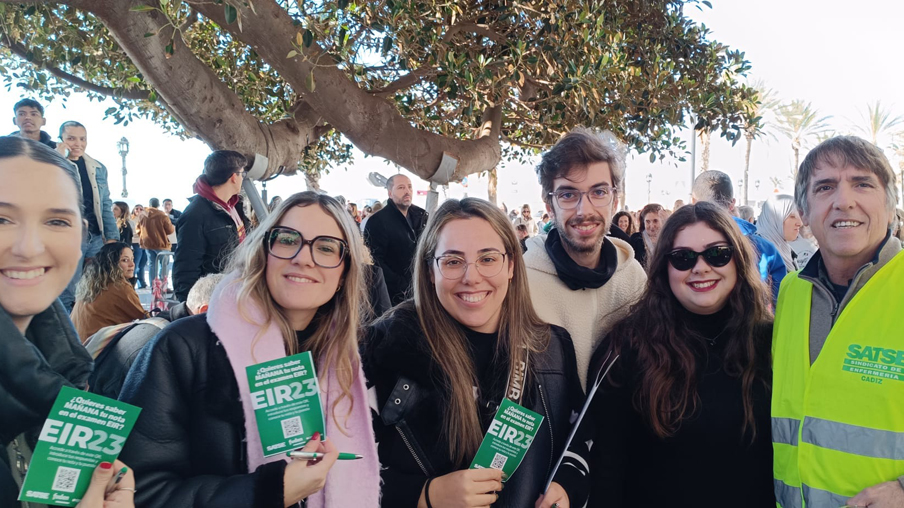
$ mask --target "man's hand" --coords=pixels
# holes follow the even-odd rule
[[[56,151],[62,155],[64,157],[68,159],[70,151],[69,147],[63,142],[62,141],[56,144]]]
[[[904,508],[904,490],[901,485],[896,479],[892,481],[886,482],[865,489],[847,501],[848,506],[879,508]]]

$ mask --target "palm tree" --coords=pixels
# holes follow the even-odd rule
[[[813,108],[812,103],[799,100],[795,100],[790,103],[779,108],[777,120],[779,131],[789,138],[794,155],[794,163],[793,172],[795,180],[799,165],[800,148],[807,146],[809,139],[828,132],[830,128],[827,122],[832,116],[820,117],[817,109]]]
[[[747,113],[748,120],[743,126],[746,142],[744,175],[743,204],[748,205],[749,173],[750,159],[753,141],[766,135],[775,138],[771,128],[771,122],[764,117],[771,114],[780,103],[774,90],[766,87],[764,82],[758,81],[752,84],[758,95]]]
[[[696,132],[702,143],[701,168],[700,173],[708,171],[709,167],[711,140],[711,131],[707,129],[700,129]]]
[[[896,127],[904,123],[904,117],[900,116],[901,115],[892,117],[891,109],[882,107],[881,103],[878,99],[874,105],[867,104],[867,113],[865,116],[861,115],[862,122],[856,128],[866,136],[874,145],[878,146],[878,138],[890,132]]]

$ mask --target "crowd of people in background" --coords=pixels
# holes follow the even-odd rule
[[[13,506],[41,426],[61,386],[93,391],[143,408],[117,465],[135,470],[120,487],[86,496],[86,502],[148,507],[581,507],[733,506],[738,507],[904,506],[904,341],[899,318],[904,312],[904,212],[896,210],[895,175],[881,150],[859,138],[837,135],[811,150],[800,166],[793,195],[776,194],[756,209],[737,204],[729,175],[712,169],[695,177],[690,204],[679,200],[669,210],[654,202],[633,213],[618,203],[626,172],[626,147],[611,133],[576,127],[544,153],[536,169],[544,210],[502,208],[478,198],[449,199],[430,212],[415,205],[412,179],[398,173],[387,180],[385,200],[364,206],[311,191],[273,198],[264,211],[247,215],[241,189],[249,162],[239,151],[217,150],[208,155],[184,212],[155,197],[133,208],[109,197],[106,168],[87,154],[87,128],[76,121],[62,123],[58,143],[40,129],[45,123],[41,104],[25,99],[15,106],[17,133],[0,139],[0,432],[0,507]],[[263,456],[246,368],[303,351],[311,351],[322,389],[326,436],[314,435],[303,450],[322,454],[322,460],[305,461]],[[509,399],[545,417],[517,473],[504,484],[501,470],[468,468],[503,399]],[[143,306],[136,289],[155,285],[165,293],[171,265],[172,291],[157,309]],[[580,426],[571,427],[595,385],[600,388]],[[337,463],[340,451],[354,451],[364,459]]]

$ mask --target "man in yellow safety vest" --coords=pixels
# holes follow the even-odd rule
[[[839,136],[823,142],[807,155],[795,180],[795,201],[805,225],[810,227],[820,246],[802,271],[788,275],[783,281],[776,310],[773,349],[772,435],[774,452],[774,486],[778,505],[784,508],[859,506],[904,508],[904,326],[904,257],[900,243],[889,239],[897,199],[895,175],[886,157],[872,144],[853,136]]]

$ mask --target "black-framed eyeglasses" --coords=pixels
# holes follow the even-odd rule
[[[447,279],[454,280],[459,280],[463,278],[469,266],[473,264],[480,275],[487,278],[493,277],[500,274],[505,264],[505,257],[509,254],[501,252],[495,251],[493,252],[486,252],[480,255],[477,260],[469,263],[463,257],[455,255],[446,255],[435,257],[434,259],[442,276]]]
[[[304,239],[301,233],[294,229],[282,226],[270,228],[264,239],[268,254],[280,259],[292,259],[298,255],[306,244],[310,247],[312,258],[315,265],[325,268],[335,268],[342,264],[348,251],[348,245],[344,240],[330,236],[318,236],[309,240]]]
[[[699,252],[689,249],[678,249],[668,254],[667,257],[670,263],[676,270],[683,271],[691,270],[697,263],[697,258],[702,256],[705,262],[712,267],[722,267],[728,264],[733,258],[734,248],[731,246],[715,246]]]
[[[585,195],[593,207],[605,207],[611,205],[613,198],[617,191],[617,187],[602,186],[593,188],[588,191],[579,191],[572,189],[564,189],[551,192],[547,194],[553,197],[559,208],[566,210],[577,208]]]

